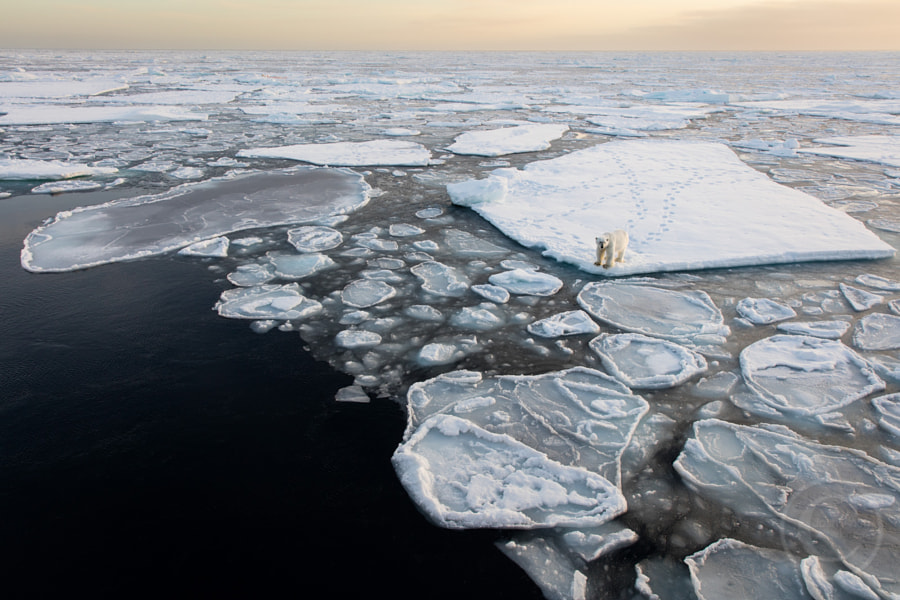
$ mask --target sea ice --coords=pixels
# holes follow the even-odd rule
[[[443,232],[444,240],[447,246],[452,250],[455,255],[466,258],[478,258],[482,259],[499,258],[509,253],[506,250],[492,243],[482,239],[470,233],[454,229],[448,229]]]
[[[873,398],[871,402],[878,416],[878,422],[881,427],[900,439],[900,393],[893,393]]]
[[[453,203],[469,207],[521,244],[541,250],[543,254],[595,274],[612,275],[823,260],[893,257],[895,250],[846,213],[833,209],[812,196],[777,183],[740,161],[731,150],[722,144],[664,140],[630,140],[605,143],[549,160],[534,162],[521,169],[496,169],[485,179],[447,184],[447,190]],[[631,240],[623,262],[608,270],[595,265],[595,237],[618,227],[627,230]]]
[[[900,167],[900,135],[864,135],[860,136],[846,136],[815,139],[813,142],[830,145],[816,148],[803,148],[800,152],[879,163],[894,167]],[[897,118],[897,124],[900,124],[900,118]]]
[[[402,140],[373,140],[365,142],[340,142],[309,144],[301,144],[277,147],[248,149],[238,152],[237,156],[241,158],[278,158],[296,160],[319,165],[352,167],[357,166],[376,166],[383,165],[406,166],[428,166],[432,160],[430,151],[420,144]]]
[[[472,290],[481,296],[493,302],[500,304],[506,303],[510,300],[510,295],[509,291],[502,287],[490,284],[478,284],[471,287]]]
[[[847,301],[855,311],[865,311],[883,302],[885,297],[840,282],[839,288]]]
[[[119,170],[114,167],[94,167],[82,164],[53,160],[7,159],[0,159],[0,180],[48,180],[67,179],[97,175],[106,175],[115,173]]]
[[[235,174],[199,183],[184,184],[162,194],[130,198],[61,212],[51,221],[38,227],[27,236],[21,255],[22,266],[29,271],[41,272],[66,271],[163,253],[181,248],[192,243],[228,233],[248,229],[314,221],[333,215],[351,212],[368,203],[370,189],[361,175],[346,170],[313,168],[302,168],[262,173]]]
[[[269,253],[267,257],[274,270],[275,275],[283,279],[292,280],[302,279],[313,275],[323,270],[333,268],[336,264],[329,256],[319,253],[291,254]]]
[[[601,327],[584,311],[580,310],[564,311],[529,324],[526,329],[534,335],[549,338],[589,333],[594,334],[599,333]]]
[[[485,156],[492,157],[515,153],[539,151],[550,147],[550,142],[560,137],[568,130],[568,126],[555,124],[529,124],[490,130],[466,132],[457,137],[454,143],[447,147],[449,151],[459,154]]]
[[[382,336],[374,332],[363,330],[350,329],[339,332],[335,338],[335,342],[337,346],[350,349],[369,348],[375,347],[382,343]]]
[[[0,125],[35,125],[113,122],[138,122],[208,120],[208,114],[194,112],[187,108],[176,106],[52,106],[6,105],[7,114],[0,114]]]
[[[828,320],[824,321],[804,322],[795,322],[779,323],[776,328],[782,332],[790,334],[805,335],[830,339],[840,339],[849,329],[851,324],[847,321],[839,320]]]
[[[267,263],[263,264],[251,263],[239,265],[234,271],[228,274],[226,278],[234,285],[242,287],[248,287],[257,286],[268,283],[276,277],[273,265]]]
[[[620,481],[620,458],[641,418],[648,410],[648,403],[610,376],[592,369],[573,368],[565,371],[552,372],[537,376],[503,376],[489,377],[472,371],[457,371],[413,384],[407,394],[408,418],[406,438],[426,419],[438,413],[461,416],[489,431],[506,434],[563,464],[582,467],[602,475],[617,485]]]
[[[813,600],[807,591],[801,576],[801,559],[783,551],[755,547],[727,537],[684,559],[690,570],[698,600],[718,600],[726,598],[736,600],[753,600],[765,598],[784,600]]]
[[[744,403],[736,396],[735,401],[741,402],[741,407],[756,413],[765,412],[806,417],[822,417],[870,394],[884,389],[885,384],[863,358],[839,341],[800,335],[774,335],[747,346],[740,353],[741,370],[745,381],[755,394],[754,400]]]
[[[460,347],[455,344],[437,342],[433,342],[423,346],[418,353],[417,358],[417,362],[423,366],[431,366],[451,364],[459,360],[465,356],[466,352]]]
[[[587,577],[583,571],[575,566],[570,558],[549,539],[538,536],[522,540],[516,539],[496,544],[498,548],[511,560],[524,570],[538,586],[547,600],[587,600]]]
[[[340,231],[327,226],[313,225],[307,225],[287,230],[288,242],[300,252],[322,252],[336,247],[343,243],[343,236]]]
[[[53,181],[41,184],[31,189],[31,193],[38,194],[57,194],[98,190],[104,187],[103,183],[96,181],[74,180],[67,180],[63,181]]]
[[[467,420],[447,413],[428,418],[395,451],[392,461],[401,482],[418,507],[436,524],[448,528],[506,528],[575,527],[600,525],[623,513],[626,508],[625,500],[618,488],[605,478],[586,469],[562,464],[505,434],[492,433]]]
[[[590,282],[578,293],[577,302],[591,315],[604,322],[627,331],[665,339],[689,346],[721,343],[730,332],[724,321],[723,315],[706,292],[698,290],[680,291],[639,284]]]
[[[495,304],[487,303],[482,303],[481,305],[470,307],[464,307],[450,318],[450,324],[463,329],[482,331],[487,331],[499,328],[507,322],[504,313],[496,308]]]
[[[390,285],[381,281],[364,279],[359,279],[351,282],[341,291],[341,301],[348,306],[359,308],[367,308],[381,303],[393,297],[397,294],[397,290]]]
[[[224,235],[194,243],[181,249],[178,253],[182,255],[192,256],[213,257],[223,258],[228,256],[230,241]]]
[[[852,336],[853,345],[863,350],[894,350],[900,348],[900,316],[882,313],[873,313],[865,316],[856,323]]]
[[[422,289],[432,294],[449,297],[459,297],[466,293],[471,283],[466,275],[458,269],[436,261],[425,261],[411,268],[412,273],[421,281]]]
[[[687,440],[674,466],[687,486],[706,497],[723,504],[739,516],[759,520],[781,532],[786,538],[798,540],[812,554],[833,554],[843,562],[843,566],[882,597],[896,597],[900,590],[900,584],[895,576],[900,546],[900,491],[900,469],[878,461],[858,450],[812,442],[783,427],[738,425],[714,419],[694,422],[692,437]]]
[[[214,308],[221,317],[240,319],[271,320],[289,321],[301,319],[321,313],[323,309],[321,304],[304,296],[297,284],[276,285],[271,284],[224,290]]]
[[[676,386],[705,371],[708,367],[706,359],[699,354],[673,342],[634,333],[604,334],[592,339],[589,345],[592,351],[599,356],[605,368],[617,379],[632,389],[658,389]]]
[[[524,269],[514,269],[489,276],[490,283],[504,288],[513,294],[540,296],[550,296],[556,294],[563,286],[562,280],[550,274]]]
[[[756,325],[770,324],[795,317],[796,313],[791,307],[784,304],[768,298],[745,298],[737,303],[736,308],[737,312],[744,318]]]

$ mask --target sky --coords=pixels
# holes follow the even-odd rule
[[[27,0],[0,0],[0,48],[150,49],[399,50],[632,51],[757,51],[900,50],[900,1],[896,0]]]

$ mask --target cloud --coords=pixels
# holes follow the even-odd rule
[[[634,28],[615,34],[582,36],[578,38],[547,40],[548,45],[556,44],[560,49],[657,51],[668,50],[695,51],[755,51],[760,50],[805,51],[834,50],[840,51],[883,50],[900,50],[900,4],[894,0],[871,0],[851,1],[821,0],[822,1],[766,2],[723,10],[708,10],[685,13],[671,23]]]

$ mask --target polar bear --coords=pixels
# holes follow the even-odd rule
[[[627,232],[621,229],[617,229],[612,232],[605,233],[600,237],[596,238],[596,260],[594,264],[606,268],[612,267],[618,262],[624,262],[624,254],[629,242],[629,238]]]

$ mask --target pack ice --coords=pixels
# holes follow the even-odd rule
[[[893,256],[895,250],[852,217],[803,192],[778,184],[740,161],[731,149],[719,143],[665,140],[628,140],[610,142],[549,160],[530,163],[522,169],[505,168],[493,170],[487,178],[448,184],[447,189],[453,203],[470,207],[522,245],[541,250],[545,256],[573,264],[590,273],[613,276],[653,272],[844,259],[873,259]],[[605,269],[595,265],[595,237],[618,228],[627,230],[630,240],[624,263]]]
[[[162,194],[136,197],[62,212],[27,235],[21,255],[22,266],[29,271],[38,272],[66,271],[163,253],[239,230],[308,222],[354,211],[368,202],[370,189],[362,176],[347,170],[304,167],[291,170],[236,174],[202,182],[182,185]]]
[[[741,517],[759,521],[782,533],[784,540],[796,540],[810,555],[827,557],[839,562],[848,575],[840,576],[845,585],[858,579],[860,592],[869,587],[880,597],[895,598],[900,594],[900,583],[895,575],[900,552],[900,469],[877,461],[861,451],[812,442],[780,426],[750,426],[709,419],[696,422],[682,452],[674,464],[686,485],[702,495],[722,503]],[[758,591],[742,597],[767,597],[764,592],[772,583],[769,578],[741,579]],[[711,552],[704,558],[694,557],[695,568],[711,558]],[[700,598],[718,597],[711,593]]]

